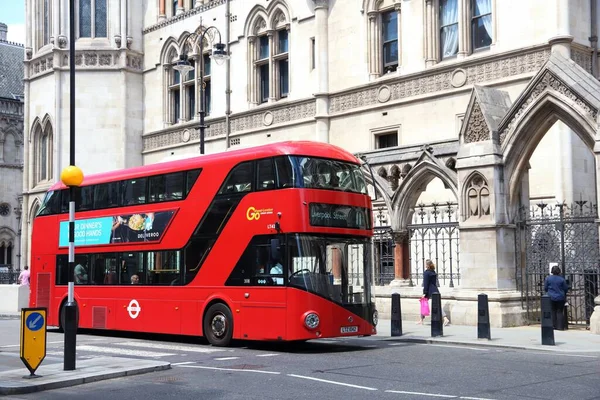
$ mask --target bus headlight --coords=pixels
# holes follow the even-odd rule
[[[372,320],[374,325],[376,326],[378,323],[378,312],[379,311],[375,310],[373,312]]]
[[[316,313],[312,312],[310,312],[305,315],[304,322],[305,326],[310,329],[314,329],[318,327],[320,322],[319,317]]]

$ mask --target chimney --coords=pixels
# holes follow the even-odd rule
[[[7,41],[7,25],[3,23],[0,22],[0,41]]]

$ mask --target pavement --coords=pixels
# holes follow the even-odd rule
[[[443,328],[443,336],[432,337],[430,323],[426,320],[425,325],[419,325],[414,321],[402,321],[402,336],[391,337],[391,320],[379,320],[378,333],[369,340],[422,343],[443,346],[491,347],[577,354],[600,353],[600,335],[595,335],[582,328],[572,328],[566,331],[554,331],[555,345],[541,345],[541,326],[530,326],[507,328],[491,328],[491,339],[477,339],[477,326],[460,326],[451,324]],[[62,359],[54,357],[46,358],[35,373],[38,377],[30,378],[27,370],[16,353],[4,351],[0,345],[0,395],[22,394],[83,384],[98,381],[170,369],[171,363],[164,361],[118,357],[96,357],[92,359],[81,358],[77,360],[75,371],[64,371]],[[0,318],[18,318],[19,314],[2,316]]]
[[[590,353],[600,353],[600,335],[594,334],[582,327],[571,327],[564,331],[554,331],[555,345],[542,345],[541,329],[540,325],[500,328],[490,327],[490,334],[491,340],[477,338],[477,326],[450,325],[443,327],[443,336],[432,337],[430,324],[426,318],[424,325],[420,325],[413,321],[402,321],[402,336],[391,337],[391,320],[380,320],[377,327],[378,333],[375,337],[385,340],[404,342],[423,343],[450,345],[477,346],[554,352],[575,353],[581,354]]]

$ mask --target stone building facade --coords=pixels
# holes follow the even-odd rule
[[[7,42],[7,25],[0,22],[0,266],[4,272],[9,270],[16,271],[21,268],[21,246],[22,179],[23,173],[23,108],[24,104],[23,91],[23,66],[22,62],[24,51],[22,44]]]
[[[577,321],[589,320],[589,296],[598,289],[598,228],[595,222],[598,186],[595,135],[597,128],[597,0],[346,0],[243,0],[79,0],[77,7],[77,163],[86,174],[198,154],[200,105],[207,114],[206,149],[208,153],[290,139],[309,139],[337,144],[363,158],[375,206],[375,280],[380,308],[385,315],[391,291],[400,290],[407,303],[402,310],[415,310],[425,258],[437,263],[445,306],[454,323],[475,323],[477,293],[488,292],[493,325],[525,324],[536,305],[522,301],[539,294],[528,283],[547,272],[548,264],[556,262],[573,273],[572,282],[582,278],[585,295],[575,300]],[[63,0],[27,1],[27,39],[25,55],[25,129],[28,139],[25,149],[25,218],[29,224],[44,193],[68,162],[68,2]],[[208,56],[214,44],[223,41],[231,58],[220,66]],[[575,243],[583,249],[596,248],[579,275],[578,251],[564,252]],[[183,77],[172,67],[185,54],[196,69]],[[582,234],[565,243],[566,223],[576,223]],[[563,231],[543,230],[555,210]],[[564,249],[553,256],[545,247]],[[206,31],[204,44],[199,35]]]

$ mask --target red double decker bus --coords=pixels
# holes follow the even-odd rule
[[[78,306],[78,327],[85,328],[205,336],[212,345],[226,346],[233,339],[294,341],[329,337],[373,335],[376,331],[377,313],[371,291],[372,263],[371,259],[372,207],[359,161],[351,154],[335,146],[311,142],[283,142],[268,145],[87,176],[76,191],[75,256],[75,300]],[[48,307],[48,326],[61,326],[63,308],[67,298],[68,270],[68,188],[56,183],[48,192],[33,223],[31,273],[31,307]]]

